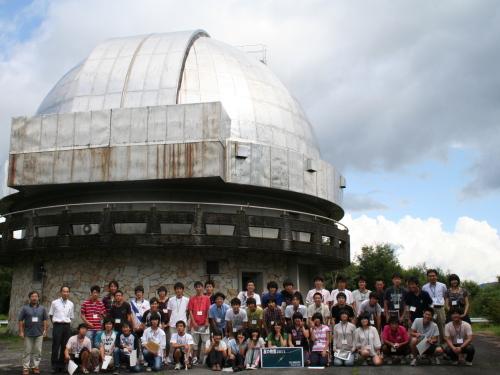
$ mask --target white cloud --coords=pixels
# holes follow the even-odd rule
[[[457,274],[463,279],[469,279],[480,283],[495,281],[500,269],[500,240],[497,230],[493,228],[485,221],[480,222],[468,217],[462,217],[457,220],[454,232],[447,232],[443,230],[441,220],[430,218],[426,220],[414,218],[407,216],[397,222],[387,220],[384,216],[379,216],[375,219],[364,215],[354,220],[351,215],[347,215],[342,221],[350,230],[352,259],[359,254],[362,245],[383,242],[391,243],[395,247],[400,263],[405,267],[424,262],[430,267],[439,267],[444,270],[449,270]]]

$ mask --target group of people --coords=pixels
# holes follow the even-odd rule
[[[324,280],[321,275],[314,278],[315,288],[307,293],[305,301],[290,279],[283,281],[283,291],[278,292],[278,285],[274,280],[267,284],[268,292],[261,295],[255,292],[255,282],[247,281],[245,290],[225,304],[226,296],[220,292],[214,293],[215,285],[212,280],[194,282],[196,294],[190,298],[184,296],[184,285],[179,282],[174,285],[175,295],[169,298],[167,287],[159,286],[156,297],[146,300],[143,286],[135,287],[135,298],[126,303],[116,280],[109,282],[109,293],[100,300],[101,290],[100,286],[92,286],[90,298],[82,303],[80,315],[83,322],[78,327],[76,335],[71,336],[71,323],[74,318],[74,304],[69,300],[70,288],[64,285],[60,290],[60,297],[52,302],[49,312],[39,302],[38,292],[34,291],[29,294],[29,303],[22,308],[19,317],[19,334],[25,341],[23,360],[23,375],[38,374],[41,355],[41,345],[47,331],[49,319],[52,323],[52,340],[51,373],[61,372],[70,360],[79,365],[83,373],[100,372],[103,366],[117,375],[122,366],[133,372],[139,372],[143,364],[147,371],[160,371],[166,365],[172,364],[176,370],[189,368],[203,362],[216,372],[230,366],[233,371],[259,368],[261,359],[261,347],[301,347],[305,364],[312,366],[353,366],[357,357],[361,357],[364,365],[371,363],[376,366],[397,361],[405,364],[408,355],[411,359],[410,365],[418,365],[420,358],[428,357],[432,363],[439,364],[438,356],[443,355],[455,364],[464,363],[471,366],[475,351],[471,343],[473,335],[468,315],[469,293],[463,288],[457,275],[449,275],[450,288],[437,281],[438,273],[432,269],[427,272],[429,282],[420,288],[418,278],[409,277],[404,288],[402,274],[395,273],[392,278],[393,285],[386,289],[382,280],[376,280],[374,292],[367,289],[367,279],[361,275],[357,280],[358,289],[352,292],[346,289],[346,278],[339,275],[336,280],[337,288],[330,292],[323,288]]]

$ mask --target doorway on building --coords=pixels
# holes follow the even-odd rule
[[[246,291],[246,285],[249,280],[253,280],[255,285],[255,293],[260,294],[264,291],[267,291],[266,287],[264,284],[265,279],[263,270],[259,269],[239,269],[239,291]]]

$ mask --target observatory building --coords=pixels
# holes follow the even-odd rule
[[[311,288],[313,274],[340,268],[350,264],[349,231],[336,221],[343,217],[342,196],[345,181],[337,169],[323,160],[313,129],[299,102],[264,63],[238,48],[213,39],[203,30],[133,36],[108,40],[98,45],[87,58],[65,74],[44,99],[35,115],[13,118],[9,159],[6,165],[4,196],[0,202],[1,265],[8,265],[14,268],[9,329],[15,329],[17,315],[30,290],[41,291],[43,303],[47,308],[63,284],[70,285],[76,313],[89,295],[91,285],[104,285],[116,278],[130,298],[136,285],[144,285],[146,298],[153,297],[158,285],[166,285],[171,295],[174,282],[181,281],[186,285],[186,296],[194,295],[194,281],[213,279],[218,289],[230,297],[243,289],[246,279],[255,279],[258,292],[263,291],[268,281],[289,278],[304,292]]]

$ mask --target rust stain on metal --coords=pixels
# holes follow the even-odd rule
[[[192,164],[194,159],[193,150],[193,144],[189,143],[185,145],[185,163],[186,177],[193,177],[193,166]]]
[[[9,166],[8,181],[8,185],[13,187],[15,178],[15,173],[17,161],[17,155],[13,154],[10,159]]]

